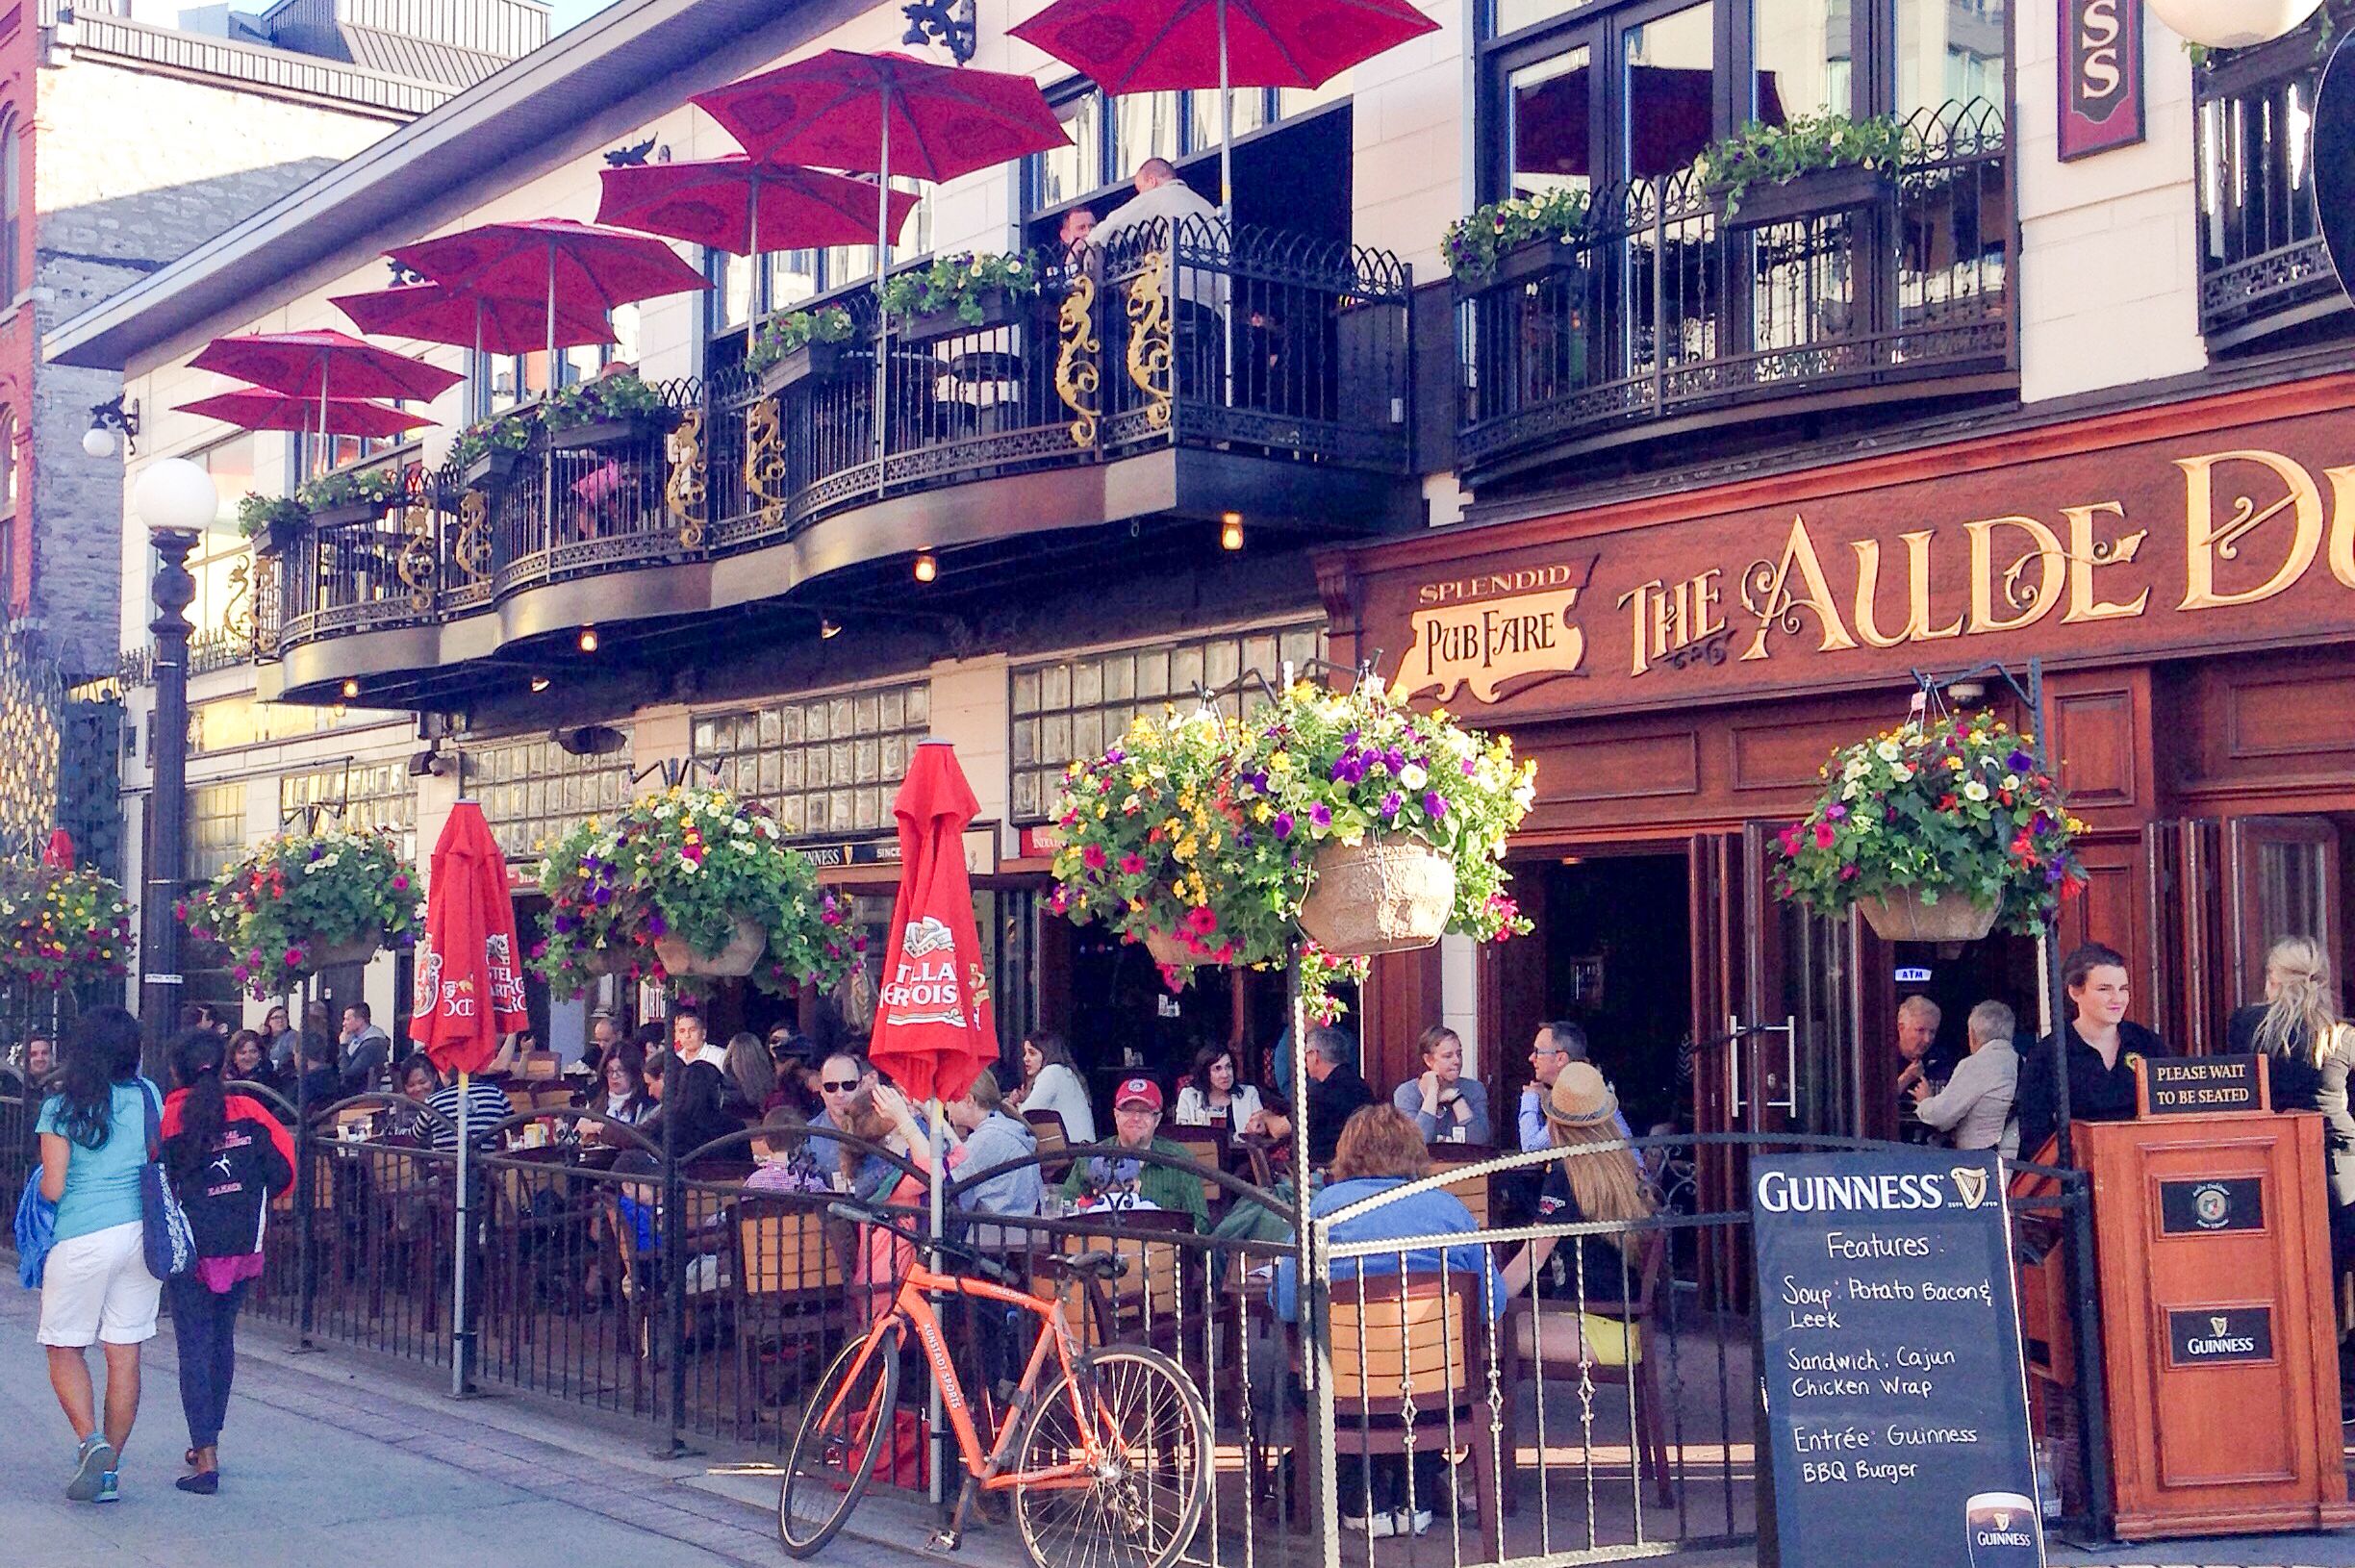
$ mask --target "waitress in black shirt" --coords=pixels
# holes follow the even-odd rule
[[[2063,963],[2063,978],[2073,1017],[2068,1028],[2067,1062],[2071,1121],[2131,1121],[2138,1111],[2134,1061],[2172,1054],[2155,1031],[2124,1018],[2131,999],[2125,956],[2106,946],[2089,942],[2070,952]],[[2047,1035],[2021,1065],[2016,1101],[2021,1158],[2039,1163],[2052,1157],[2043,1146],[2055,1133],[2058,1121],[2051,1064],[2054,1041]]]

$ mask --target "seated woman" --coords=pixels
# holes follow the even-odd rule
[[[1462,1076],[1463,1046],[1456,1031],[1436,1024],[1422,1031],[1418,1048],[1424,1070],[1418,1078],[1399,1084],[1393,1095],[1393,1105],[1412,1120],[1427,1143],[1463,1143],[1482,1145],[1493,1143],[1493,1128],[1484,1087],[1480,1081]]]
[[[1177,1125],[1224,1127],[1230,1141],[1238,1141],[1264,1120],[1264,1111],[1257,1089],[1240,1082],[1233,1052],[1226,1045],[1212,1041],[1197,1051],[1190,1075],[1191,1081],[1178,1092],[1174,1116]]]
[[[618,1042],[606,1054],[602,1074],[602,1093],[593,1098],[588,1107],[620,1122],[635,1126],[652,1117],[657,1105],[646,1085],[644,1053],[633,1041]]]
[[[1475,1239],[1441,1249],[1409,1249],[1403,1257],[1405,1272],[1458,1275],[1473,1280],[1492,1321],[1503,1313],[1508,1287],[1476,1235],[1481,1227],[1459,1199],[1435,1188],[1339,1221],[1329,1232],[1336,1243],[1463,1234]],[[1424,1137],[1413,1122],[1394,1106],[1370,1105],[1354,1112],[1340,1133],[1329,1183],[1311,1200],[1311,1216],[1332,1215],[1432,1173]],[[1403,1467],[1395,1457],[1376,1460],[1369,1470],[1355,1455],[1339,1455],[1336,1484],[1345,1529],[1379,1537],[1429,1530],[1440,1492],[1441,1453],[1435,1444],[1415,1450],[1412,1514],[1408,1516]],[[1378,1253],[1364,1258],[1337,1260],[1332,1267],[1335,1285],[1396,1274],[1403,1260],[1397,1253]],[[1297,1321],[1297,1274],[1292,1258],[1277,1266],[1274,1300],[1278,1315],[1285,1322]],[[1336,1358],[1353,1354],[1355,1347],[1344,1344],[1334,1348]],[[1264,1385],[1254,1371],[1253,1387]]]
[[[252,1030],[239,1030],[231,1038],[229,1044],[229,1080],[280,1092],[282,1081],[260,1033]]]
[[[1516,1326],[1516,1348],[1521,1357],[1556,1364],[1623,1366],[1638,1352],[1626,1322],[1585,1309],[1587,1304],[1630,1302],[1640,1288],[1641,1232],[1562,1237],[1541,1237],[1526,1245],[1502,1270],[1507,1290],[1515,1296],[1534,1282],[1538,1310]],[[1554,1146],[1565,1153],[1549,1166],[1534,1220],[1537,1225],[1640,1222],[1651,1218],[1659,1207],[1617,1126],[1618,1103],[1608,1083],[1591,1064],[1574,1061],[1563,1067],[1542,1106]]]
[[[1043,1032],[1030,1035],[1022,1043],[1021,1053],[1025,1082],[1009,1100],[1016,1111],[1026,1117],[1035,1111],[1053,1111],[1060,1117],[1066,1140],[1075,1146],[1098,1142],[1098,1132],[1091,1102],[1069,1049],[1059,1036]]]
[[[726,1110],[748,1121],[756,1121],[778,1103],[776,1068],[766,1045],[751,1032],[739,1032],[730,1038],[724,1054],[722,1106]]]
[[[443,1086],[439,1072],[426,1054],[420,1050],[408,1057],[397,1070],[394,1082],[405,1104],[393,1111],[389,1130],[393,1136],[429,1139],[434,1128],[426,1111],[430,1098]]]

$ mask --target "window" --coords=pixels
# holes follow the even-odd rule
[[[1212,154],[1219,142],[1220,119],[1217,89],[1127,93],[1111,101],[1086,81],[1077,81],[1056,96],[1053,109],[1075,145],[1031,157],[1025,178],[1025,215],[1032,216],[1097,196],[1129,182],[1148,158],[1160,157],[1174,161]],[[1313,91],[1239,89],[1232,90],[1232,133],[1237,139],[1344,96],[1338,82]]]
[[[881,831],[892,827],[891,803],[914,748],[928,729],[928,683],[912,683],[841,693],[767,705],[747,711],[696,718],[693,731],[693,755],[717,766],[717,783],[769,803],[797,837]]]
[[[1286,663],[1302,670],[1324,651],[1321,621],[1109,650],[1017,668],[1010,672],[1012,819],[1018,822],[1042,822],[1052,815],[1063,775],[1072,762],[1097,758],[1126,731],[1136,713],[1156,714],[1165,703],[1194,706],[1198,691],[1231,685],[1248,672],[1257,674],[1272,688],[1280,687]],[[1222,698],[1222,709],[1236,716],[1258,699],[1253,687]]]
[[[2346,302],[2329,265],[2321,236],[2311,150],[2316,95],[2328,52],[2318,38],[2328,13],[2273,43],[2214,54],[2195,73],[2202,326],[2213,348],[2228,348],[2344,312]]]
[[[22,234],[21,119],[13,113],[0,114],[0,207],[6,211],[0,214],[0,309],[14,301],[23,284]]]
[[[462,756],[466,787],[480,803],[498,845],[511,863],[537,863],[543,856],[542,845],[571,830],[589,816],[613,813],[629,804],[634,793],[632,762],[626,747],[608,756],[574,756],[550,740],[544,738],[467,747]]]
[[[1949,101],[2002,100],[2004,80],[2005,0],[1896,0],[1895,31],[1896,94],[1894,109],[1903,115]]]
[[[870,244],[772,251],[764,254],[760,299],[754,302],[755,268],[751,258],[722,252],[707,252],[703,269],[716,285],[705,299],[706,335],[716,339],[743,335],[756,309],[763,317],[802,303],[818,295],[844,290],[874,277],[875,246]],[[935,204],[931,187],[913,179],[895,176],[892,188],[920,196],[891,249],[891,266],[900,266],[931,254]]]
[[[520,355],[486,355],[487,371],[477,371],[469,352],[469,395],[474,402],[470,418],[478,419],[544,395],[547,386],[547,354],[544,349]],[[610,364],[639,365],[641,312],[636,303],[614,307],[607,315],[614,340],[606,343],[581,345],[559,351],[557,362],[561,386],[575,386],[587,381]],[[380,443],[370,449],[386,449],[395,443]]]
[[[417,847],[417,790],[403,760],[365,763],[350,762],[281,777],[279,801],[281,821],[312,819],[350,830],[380,829],[392,834],[403,856],[414,861]]]
[[[187,826],[185,845],[187,878],[192,881],[209,881],[235,861],[245,849],[245,786],[242,780],[192,788],[188,793]]]

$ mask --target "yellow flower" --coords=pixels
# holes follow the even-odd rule
[[[1109,802],[1101,800],[1096,804],[1095,815],[1101,820],[1107,818],[1109,813]]]
[[[1292,764],[1287,752],[1279,750],[1272,754],[1268,763],[1268,768],[1271,773],[1279,773],[1289,770]]]
[[[1268,822],[1272,816],[1272,808],[1267,801],[1262,800],[1253,808],[1252,816],[1255,822]]]

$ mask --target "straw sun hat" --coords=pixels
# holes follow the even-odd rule
[[[1585,1127],[1612,1122],[1619,1108],[1614,1093],[1598,1070],[1588,1062],[1579,1061],[1564,1065],[1543,1105],[1545,1117],[1554,1124],[1567,1127]]]

